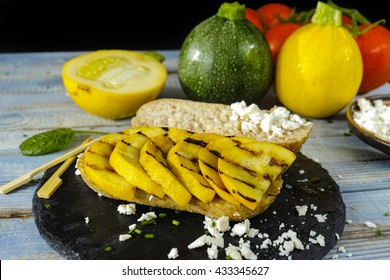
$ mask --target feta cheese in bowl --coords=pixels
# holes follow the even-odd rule
[[[364,142],[385,153],[390,154],[390,94],[388,95],[376,95],[368,97],[363,97],[358,99],[349,105],[346,111],[346,117],[352,132]]]

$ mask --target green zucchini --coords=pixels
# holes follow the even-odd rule
[[[260,101],[267,93],[272,83],[273,73],[272,55],[268,44],[262,33],[251,23],[245,17],[245,6],[235,2],[233,3],[223,3],[220,7],[217,14],[201,22],[188,34],[181,48],[178,63],[178,76],[182,89],[189,99],[206,102],[227,104],[244,100],[248,104]]]

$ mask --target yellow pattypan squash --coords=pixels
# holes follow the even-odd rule
[[[281,103],[293,112],[307,117],[318,118],[324,118],[333,116],[343,109],[357,94],[363,76],[363,66],[361,54],[358,46],[351,34],[341,26],[341,12],[319,1],[312,22],[300,28],[290,35],[283,45],[278,58],[275,79],[275,91]]]

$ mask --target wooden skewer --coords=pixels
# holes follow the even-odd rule
[[[66,160],[71,157],[75,156],[82,152],[89,146],[93,143],[101,139],[101,137],[100,137],[91,142],[85,144],[49,162],[19,177],[0,187],[0,194],[6,194],[19,187],[31,181],[35,175],[36,175],[62,162]]]
[[[65,161],[54,173],[37,192],[37,197],[42,198],[49,199],[53,193],[57,190],[62,183],[62,179],[60,177],[68,168],[75,160],[77,156],[72,156]],[[82,142],[81,146],[87,143],[91,140],[92,137],[88,137],[84,142]]]

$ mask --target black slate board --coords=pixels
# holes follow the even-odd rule
[[[207,246],[190,250],[186,246],[204,233],[204,216],[200,215],[138,205],[136,215],[125,215],[117,213],[118,204],[128,203],[99,196],[86,185],[80,176],[75,175],[75,168],[69,168],[62,176],[63,184],[50,199],[40,199],[35,192],[33,199],[33,213],[37,227],[44,240],[61,255],[67,259],[168,259],[167,255],[173,246],[178,248],[179,255],[178,259],[208,259]],[[261,234],[267,233],[273,242],[283,233],[290,229],[294,231],[305,247],[304,251],[296,249],[289,254],[292,259],[322,259],[336,244],[343,231],[345,222],[345,206],[340,193],[339,187],[324,168],[319,164],[299,153],[297,159],[283,176],[284,186],[274,203],[262,214],[251,219],[251,228],[259,229]],[[165,218],[158,218],[155,225],[140,226],[145,233],[154,233],[155,239],[145,239],[143,235],[132,234],[133,238],[120,242],[119,235],[128,232],[128,226],[134,223],[140,224],[137,220],[142,214],[149,211],[167,214]],[[258,255],[258,259],[287,259],[279,254],[279,246],[271,246],[267,249],[259,249],[265,238],[243,238],[250,241],[251,249]],[[224,233],[225,247],[230,243],[238,245],[239,236],[231,237],[228,231]],[[308,238],[314,239],[320,234],[325,238],[325,246],[311,243]],[[50,177],[57,167],[54,167],[45,172],[38,188]],[[296,206],[308,205],[307,215],[299,216]],[[315,214],[326,215],[326,222],[319,222]],[[225,250],[219,250],[218,258],[226,259]],[[177,227],[171,223],[173,219],[181,222]],[[111,247],[109,253],[104,249]],[[84,221],[88,216],[89,224]]]

